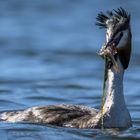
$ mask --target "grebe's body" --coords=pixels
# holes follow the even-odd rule
[[[121,8],[114,14],[110,13],[110,17],[108,17],[102,13],[98,15],[97,19],[98,21],[98,25],[102,26],[106,26],[107,30],[107,36],[106,34],[107,43],[112,41],[113,40],[118,41],[117,44],[115,41],[117,48],[117,54],[115,57],[116,62],[119,67],[119,72],[116,72],[112,64],[109,64],[108,71],[108,87],[106,100],[103,109],[104,107],[103,119],[104,117],[104,127],[109,128],[126,128],[131,126],[132,125],[131,118],[126,106],[124,97],[123,88],[123,82],[124,70],[128,67],[129,59],[130,61],[131,45],[131,33],[129,23],[124,22],[123,19],[125,19],[125,20],[130,18],[128,14]],[[31,123],[50,124],[54,125],[67,127],[86,128],[101,128],[101,111],[92,108],[79,105],[68,105],[63,104],[59,105],[55,105],[45,106],[34,107],[27,109],[23,111],[9,112],[5,112],[1,114],[1,121],[14,122],[27,122]],[[122,23],[123,20],[122,26],[124,24],[128,24],[126,29],[126,27],[117,31],[117,26],[120,27],[120,19]],[[116,21],[115,23],[108,25],[110,20]],[[115,35],[113,35],[114,29],[113,29],[116,24]],[[124,32],[124,37],[123,35],[120,39],[120,33]],[[107,63],[111,63],[111,60],[110,62]],[[119,41],[118,40],[119,37]]]
[[[101,111],[92,108],[79,105],[70,105],[63,104],[59,105],[55,105],[45,106],[33,107],[23,111],[10,112],[6,112],[1,115],[1,119],[4,121],[11,122],[28,122],[32,123],[49,124],[68,127],[85,128],[100,128],[101,126]],[[120,67],[120,73],[116,73],[114,69],[112,68],[108,70],[108,78],[109,76],[108,83],[108,89],[107,94],[106,101],[104,105],[104,127],[109,128],[124,128],[128,127],[132,125],[131,120],[131,118],[126,106],[124,98],[123,89],[123,80],[124,70],[121,63],[120,64],[119,58],[117,61]]]

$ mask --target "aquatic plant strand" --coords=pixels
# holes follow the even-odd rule
[[[105,99],[106,87],[106,83],[108,75],[107,72],[107,57],[105,57],[105,61],[104,72],[104,78],[103,87],[102,98],[101,111],[101,128],[104,129],[104,125],[103,121],[104,117],[104,105]]]

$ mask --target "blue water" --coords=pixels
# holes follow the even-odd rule
[[[123,0],[108,0],[104,1],[100,0],[44,0],[40,1],[36,0],[6,0],[8,1],[1,0],[0,3],[0,112],[7,110],[16,110],[38,105],[44,105],[65,103],[70,104],[80,104],[98,108],[100,108],[103,79],[103,60],[95,53],[98,51],[105,39],[105,30],[100,30],[95,25],[95,19],[99,11],[104,11],[122,6],[123,7],[130,11],[132,17],[131,21],[133,38],[133,47],[131,61],[128,69],[126,70],[124,82],[125,88],[125,97],[127,105],[132,117],[133,123],[133,127],[123,130],[111,129],[107,130],[85,129],[74,129],[40,125],[28,124],[0,123],[0,130],[1,140],[33,140],[37,139],[44,140],[60,140],[64,139],[75,140],[82,139],[91,140],[95,139],[114,140],[133,140],[140,139],[140,86],[139,87],[140,79],[140,46],[139,33],[140,5],[139,0],[131,1]]]

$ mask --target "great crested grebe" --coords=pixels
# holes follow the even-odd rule
[[[126,128],[132,126],[131,118],[126,106],[124,98],[123,87],[123,80],[124,70],[127,69],[129,63],[131,52],[131,38],[130,19],[130,15],[122,8],[118,8],[117,10],[113,10],[113,12],[107,12],[107,14],[100,12],[97,17],[97,25],[101,27],[106,28],[106,44],[107,48],[103,47],[100,51],[102,55],[112,58],[113,57],[119,67],[119,71],[116,71],[112,59],[107,61],[108,75],[108,85],[107,94],[104,106],[103,105],[104,111],[103,115],[104,127],[107,128]],[[102,111],[80,105],[73,105],[59,104],[61,105],[38,106],[29,108],[25,110],[21,111],[9,112],[5,112],[1,114],[0,119],[1,121],[12,122],[24,122],[31,123],[48,124],[66,127],[85,128],[101,128],[101,112]]]

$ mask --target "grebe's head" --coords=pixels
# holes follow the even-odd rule
[[[131,38],[130,21],[130,14],[123,9],[124,8],[119,8],[116,10],[110,11],[105,14],[101,12],[98,15],[96,19],[97,19],[96,25],[100,26],[100,28],[106,28],[106,47],[111,47],[112,49],[112,53],[113,51],[117,52],[117,53],[122,64],[125,70],[127,68],[129,63],[131,51]]]

